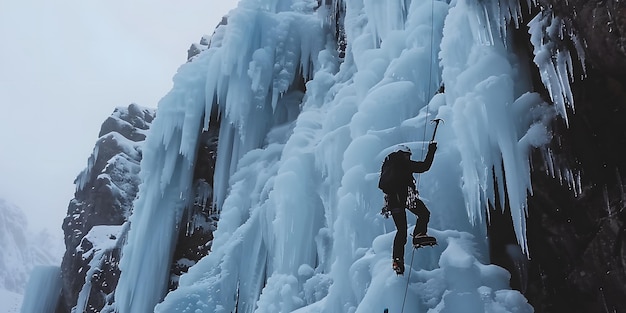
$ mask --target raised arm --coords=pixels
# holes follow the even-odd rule
[[[428,147],[428,151],[424,161],[410,161],[410,167],[412,172],[415,173],[421,173],[429,170],[432,164],[434,159],[434,155],[437,148],[437,146],[436,142],[432,141],[431,140]]]

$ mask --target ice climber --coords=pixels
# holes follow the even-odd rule
[[[385,194],[385,203],[382,213],[387,217],[391,215],[397,229],[393,244],[393,268],[400,276],[404,271],[404,252],[407,239],[407,217],[405,209],[407,209],[417,216],[417,222],[413,234],[413,245],[418,245],[422,239],[433,238],[427,236],[427,228],[430,216],[430,212],[418,196],[413,173],[422,173],[429,170],[433,162],[437,144],[434,140],[429,142],[427,155],[423,161],[411,161],[411,151],[406,145],[397,145],[391,153],[384,160],[381,171],[379,187]]]

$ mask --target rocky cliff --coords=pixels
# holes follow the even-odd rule
[[[130,226],[128,221],[140,182],[139,176],[142,145],[155,114],[154,110],[132,104],[127,107],[118,107],[103,124],[93,152],[88,161],[88,167],[77,176],[75,197],[69,203],[68,212],[63,224],[66,248],[62,264],[62,279],[63,283],[62,298],[56,312],[65,313],[74,310],[81,312],[103,312],[112,310],[111,305],[114,301],[114,292],[120,273],[118,266],[122,246]],[[217,135],[214,127],[202,135],[194,178],[196,197],[184,218],[185,227],[180,229],[179,239],[172,263],[170,289],[176,289],[178,282],[178,277],[210,250],[213,231],[217,222],[217,215],[212,209],[212,189]]]
[[[67,214],[62,225],[64,231],[66,250],[62,263],[62,272],[63,286],[62,297],[57,312],[68,312],[77,305],[80,293],[90,295],[81,299],[84,303],[79,304],[90,312],[99,312],[114,289],[119,272],[117,265],[119,258],[119,250],[120,240],[123,235],[123,225],[130,214],[139,183],[137,175],[141,158],[141,146],[151,123],[155,116],[155,110],[140,107],[134,103],[126,107],[118,107],[103,124],[93,152],[89,158],[87,168],[80,173],[75,181],[76,187],[75,197],[70,201]]]

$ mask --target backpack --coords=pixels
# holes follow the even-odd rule
[[[385,194],[390,194],[399,189],[402,188],[402,183],[398,178],[400,169],[398,167],[397,160],[394,160],[398,157],[392,153],[386,157],[382,165],[381,170],[378,186]]]

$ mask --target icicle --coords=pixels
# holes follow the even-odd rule
[[[574,35],[573,30],[571,30],[569,35],[573,43],[576,50],[576,55],[578,56],[579,64],[582,66],[583,74],[582,78],[586,76],[586,69],[585,52],[584,45],[581,41],[575,33]],[[573,75],[573,70],[572,73]]]
[[[239,158],[248,151],[260,146],[270,127],[270,123],[264,122],[272,119],[272,115],[285,108],[279,107],[282,98],[288,93],[294,82],[301,80],[295,75],[300,74],[307,78],[315,57],[324,45],[324,41],[317,39],[309,40],[305,38],[321,38],[314,35],[323,31],[313,14],[295,14],[291,12],[283,12],[273,15],[263,11],[247,10],[238,10],[231,15],[222,46],[216,51],[207,50],[212,54],[210,63],[212,73],[222,73],[218,75],[209,75],[205,91],[205,112],[209,110],[211,104],[215,103],[222,117],[222,128],[227,130],[219,141],[220,149],[229,145],[235,154],[231,157],[231,161],[225,163],[218,157],[219,164],[227,164],[232,168],[222,173],[232,174]],[[218,188],[215,190],[218,205],[225,196],[225,191]],[[208,128],[210,114],[206,114],[203,128]],[[230,144],[223,143],[223,140],[236,140]],[[249,21],[259,21],[256,24]]]
[[[522,12],[519,0],[490,0],[486,1],[478,1],[470,5],[477,20],[477,26],[473,27],[476,35],[481,40],[482,44],[489,45],[494,44],[494,32],[498,33],[500,39],[506,42],[506,36],[509,25],[512,21],[514,28],[519,28],[519,23],[522,19]],[[495,21],[495,25],[491,25],[491,21]]]
[[[407,4],[402,0],[385,1],[371,0],[364,0],[363,3],[364,9],[367,15],[372,17],[371,18],[367,26],[372,28],[374,44],[377,45],[387,37],[389,33],[395,30],[403,29],[407,18]]]
[[[100,145],[96,144],[92,153],[88,159],[88,163],[86,168],[78,175],[74,182],[76,186],[76,192],[82,191],[86,185],[91,179],[93,167],[98,157],[99,150],[99,146]]]
[[[605,203],[607,214],[607,216],[612,216],[611,206],[609,197],[608,192],[607,186],[605,184],[603,187],[602,193],[603,191],[603,198]]]
[[[571,55],[564,42],[567,39],[571,41],[575,48],[579,59],[582,63],[583,72],[585,71],[584,60],[584,52],[578,39],[572,32],[567,30],[567,26],[561,18],[555,17],[549,12],[542,11],[529,22],[529,32],[534,49],[535,57],[533,61],[538,66],[542,81],[546,88],[560,115],[568,126],[567,108],[574,110],[574,103],[573,96],[570,84],[574,77],[573,73],[574,71]]]

